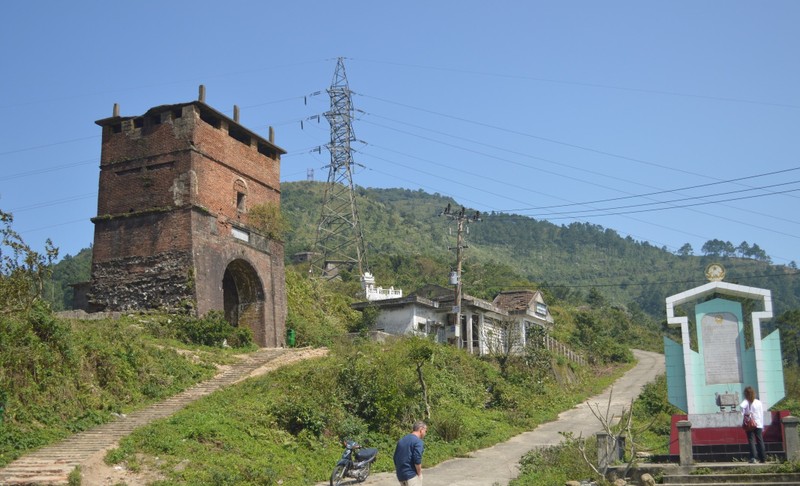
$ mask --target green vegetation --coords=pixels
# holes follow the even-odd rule
[[[794,262],[787,265],[773,265],[756,243],[741,242],[738,246],[712,239],[697,257],[689,244],[675,254],[645,242],[639,242],[602,226],[577,222],[561,226],[519,215],[492,213],[481,216],[483,221],[471,225],[464,279],[465,292],[479,297],[490,298],[499,290],[528,285],[548,292],[548,303],[555,299],[575,304],[584,303],[593,289],[613,306],[640,310],[659,320],[663,318],[665,297],[706,282],[703,271],[710,262],[720,262],[727,268],[727,281],[771,289],[777,313],[800,307],[800,278]],[[458,202],[440,195],[402,189],[358,189],[359,212],[367,243],[370,268],[379,283],[412,290],[425,282],[445,285],[454,256],[447,249],[455,244],[448,232],[448,221],[438,215],[449,204],[458,207]],[[291,226],[286,237],[286,255],[312,249],[324,183],[302,181],[282,184],[282,211]]]
[[[607,386],[624,369],[615,367],[616,373],[597,376],[587,369],[572,370],[567,367],[546,367],[572,380],[557,379],[553,371],[542,377],[529,372],[522,358],[513,363],[514,371],[504,378],[495,362],[470,356],[456,349],[413,338],[403,338],[386,345],[358,339],[355,343],[339,341],[326,358],[299,363],[221,391],[196,402],[174,416],[136,431],[107,455],[107,462],[157,469],[168,479],[160,484],[272,484],[281,479],[283,485],[310,484],[327,479],[341,452],[339,438],[354,438],[380,449],[376,470],[392,471],[391,454],[397,437],[405,433],[411,421],[426,416],[426,402],[419,379],[418,365],[423,372],[431,414],[430,431],[426,439],[426,464],[434,464],[507,439],[542,422],[554,419],[559,411],[567,409]]]
[[[775,266],[757,245],[710,241],[696,257],[688,244],[675,254],[595,225],[576,223],[561,226],[516,215],[490,214],[472,226],[463,277],[465,293],[491,300],[498,291],[513,288],[540,288],[557,324],[550,335],[590,358],[593,368],[582,368],[536,348],[520,356],[495,356],[481,359],[419,339],[401,339],[390,344],[341,341],[344,333],[363,331],[376,316],[349,308],[360,288],[356,277],[345,272],[341,281],[323,283],[306,278],[307,266],[287,268],[288,328],[295,330],[297,346],[330,346],[327,358],[300,363],[210,395],[170,418],[137,431],[106,457],[110,463],[125,462],[129,469],[156,468],[168,479],[161,484],[309,484],[326,478],[341,451],[338,439],[349,436],[381,449],[377,470],[389,470],[394,441],[415,418],[431,417],[426,463],[433,464],[504,440],[521,431],[528,430],[606,387],[631,358],[630,347],[661,351],[661,334],[673,332],[662,324],[665,297],[704,282],[702,271],[713,260],[725,264],[730,281],[772,289],[774,302],[781,315],[769,326],[781,329],[786,365],[787,398],[778,406],[800,413],[800,375],[797,360],[800,296],[796,265]],[[4,227],[0,279],[0,407],[6,407],[0,433],[0,466],[30,450],[159,400],[214,374],[215,365],[233,360],[230,354],[253,349],[249,332],[230,327],[218,313],[198,319],[182,315],[129,315],[118,320],[72,321],[54,317],[43,298],[55,309],[70,308],[72,283],[89,280],[91,248],[51,265],[58,251],[49,243],[43,255],[32,251],[10,228],[11,216],[0,212]],[[446,220],[437,216],[452,199],[420,191],[357,189],[371,269],[380,285],[400,287],[409,292],[429,283],[446,285],[453,258]],[[283,183],[281,212],[275,206],[253,209],[253,222],[267,236],[285,240],[287,256],[312,249],[323,183]],[[593,476],[577,448],[585,445],[591,458],[593,443],[566,436],[563,444],[527,455],[518,484],[562,484],[565,480]],[[656,453],[665,452],[671,409],[667,404],[665,379],[647,386],[632,410],[641,446]],[[219,349],[223,341],[239,350]],[[81,481],[77,472],[69,480]]]
[[[57,441],[71,434],[111,420],[115,414],[126,413],[148,404],[162,400],[214,375],[217,364],[232,362],[233,351],[182,342],[190,340],[191,330],[197,328],[212,329],[220,323],[213,318],[207,320],[193,319],[181,316],[133,315],[114,320],[70,321],[57,318],[41,302],[27,313],[0,316],[0,386],[0,394],[8,395],[0,436],[0,467],[29,450]],[[240,336],[238,352],[254,349],[247,335],[236,333],[234,328],[234,335]]]
[[[532,486],[564,484],[569,480],[593,479],[603,485],[602,478],[597,478],[594,472],[584,459],[579,448],[584,447],[587,457],[597,457],[597,446],[596,441],[593,437],[588,439],[576,438],[569,433],[559,445],[548,447],[530,452],[524,456],[520,463],[520,475],[509,483],[509,486]]]
[[[45,285],[49,282],[52,264],[58,255],[58,251],[49,239],[46,241],[44,254],[35,251],[23,241],[19,234],[12,229],[13,218],[11,214],[0,211],[0,314],[7,314],[17,312],[24,312],[32,308],[36,303],[41,301]]]
[[[72,309],[73,295],[73,291],[72,284],[84,282],[88,282],[90,278],[92,251],[90,248],[82,249],[76,256],[67,255],[63,258],[53,267],[52,280],[44,289],[44,296],[51,305],[52,309],[58,311],[66,309]]]
[[[278,240],[283,240],[289,225],[281,212],[280,205],[275,203],[267,203],[265,204],[257,205],[251,208],[247,212],[248,222],[261,233],[268,238]]]
[[[635,433],[635,440],[639,451],[657,455],[669,454],[669,441],[672,415],[681,412],[669,403],[667,397],[667,386],[666,375],[660,375],[656,380],[644,386],[641,393],[633,405],[633,424],[632,429]]]

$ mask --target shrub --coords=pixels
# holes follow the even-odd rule
[[[29,311],[35,303],[41,301],[45,284],[50,279],[52,272],[52,265],[58,254],[58,250],[48,238],[45,244],[45,253],[41,254],[33,250],[11,227],[13,218],[11,214],[0,211],[0,314],[6,314]]]
[[[432,426],[433,431],[443,440],[446,442],[454,442],[461,438],[464,432],[465,428],[464,424],[460,416],[454,414],[450,415],[444,416],[433,421]]]
[[[175,317],[175,326],[178,339],[186,343],[220,347],[227,341],[228,345],[234,347],[244,347],[252,344],[252,334],[249,329],[232,326],[224,317],[223,313],[219,311],[211,311],[202,318],[180,315]]]

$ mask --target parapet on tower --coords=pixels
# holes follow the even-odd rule
[[[95,225],[91,282],[87,297],[89,310],[119,311],[152,309],[187,310],[200,316],[212,310],[221,310],[232,325],[249,327],[253,332],[255,342],[262,346],[279,346],[284,343],[286,303],[283,243],[261,233],[248,222],[248,211],[259,204],[280,204],[280,156],[286,152],[274,144],[274,133],[270,127],[269,140],[240,125],[237,106],[232,120],[206,104],[204,89],[201,85],[199,101],[154,107],[141,116],[120,116],[116,104],[113,116],[95,122],[103,128],[97,217],[91,219]]]

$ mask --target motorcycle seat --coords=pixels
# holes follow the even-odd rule
[[[377,448],[363,448],[355,451],[355,456],[357,461],[362,461],[370,459],[373,457],[377,456],[378,450]]]

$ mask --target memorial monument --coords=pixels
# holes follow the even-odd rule
[[[675,438],[675,424],[679,419],[691,422],[692,442],[695,446],[746,443],[746,436],[741,429],[742,415],[738,407],[744,398],[743,389],[751,385],[764,405],[765,442],[774,439],[777,433],[780,441],[779,413],[767,411],[785,396],[779,330],[762,338],[762,323],[774,317],[770,290],[724,282],[725,270],[720,264],[711,264],[706,269],[707,284],[671,296],[666,299],[667,322],[671,326],[681,326],[681,344],[665,336],[664,341],[668,395],[669,402],[686,413],[673,417],[673,439],[671,443],[671,453],[677,453],[678,444]]]

